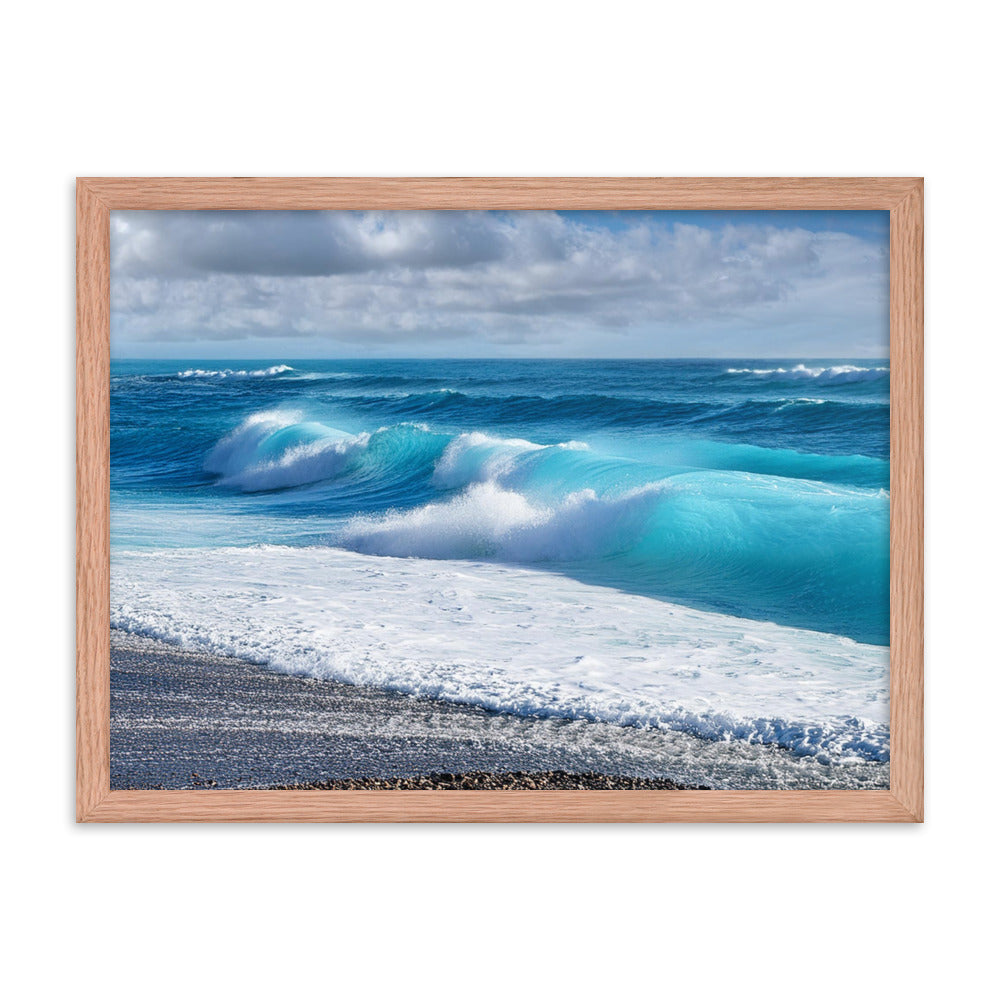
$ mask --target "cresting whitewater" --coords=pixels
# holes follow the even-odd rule
[[[135,632],[252,659],[275,669],[368,684],[510,712],[671,729],[722,742],[762,743],[849,767],[888,760],[888,369],[887,362],[851,359],[738,361],[412,361],[112,362],[112,625]]]

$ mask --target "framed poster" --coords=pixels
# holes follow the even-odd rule
[[[78,818],[83,821],[918,821],[922,819],[922,183],[917,179],[90,179],[78,181]]]

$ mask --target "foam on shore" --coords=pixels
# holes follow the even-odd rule
[[[589,720],[680,732],[713,740],[775,745],[824,762],[888,760],[888,648],[858,643],[842,637],[702,611],[582,583],[545,571],[484,563],[367,556],[334,548],[263,547],[115,552],[112,575],[112,625],[191,648],[239,656],[278,670],[415,694],[520,715]]]

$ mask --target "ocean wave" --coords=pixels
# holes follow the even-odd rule
[[[203,469],[220,477],[219,484],[253,492],[292,488],[339,477],[362,457],[387,477],[407,477],[422,469],[432,485],[443,490],[460,488],[473,483],[515,478],[518,470],[526,476],[538,463],[524,463],[525,457],[586,451],[587,444],[573,441],[547,446],[525,440],[498,438],[475,431],[453,435],[433,431],[427,424],[409,421],[355,434],[315,421],[304,421],[299,411],[270,410],[253,414],[212,448],[204,462]]]
[[[558,565],[561,571],[635,592],[719,609],[740,608],[750,615],[796,624],[810,624],[868,641],[883,641],[885,631],[874,611],[888,600],[888,496],[884,491],[713,470],[679,473],[632,488],[553,490],[546,480],[519,473],[519,487],[496,480],[477,481],[448,498],[384,512],[356,515],[330,532],[330,544],[363,554],[443,560],[472,559],[511,564]]]
[[[538,504],[519,492],[504,489],[493,482],[477,483],[447,502],[429,504],[410,511],[352,518],[336,535],[337,543],[358,552],[377,555],[410,556],[436,559],[479,558],[518,562],[569,561],[613,554],[633,548],[657,501],[669,485],[664,483],[651,484],[618,497],[600,497],[590,488],[571,494],[554,506]]]
[[[410,472],[415,463],[430,468],[446,437],[434,434],[424,425],[407,423],[354,434],[317,422],[302,420],[299,412],[275,410],[253,414],[211,450],[204,463],[204,470],[220,477],[220,485],[238,488],[246,492],[261,492],[287,489],[335,479],[356,466],[359,461],[369,459],[381,465],[386,472],[397,474]]]
[[[357,452],[367,447],[370,438],[368,434],[350,435],[319,424],[298,422],[295,416],[280,412],[255,414],[214,448],[205,461],[204,470],[220,475],[222,484],[239,488],[247,492],[258,492],[302,486],[337,476]]]
[[[465,486],[471,483],[493,481],[508,482],[519,467],[524,469],[524,459],[530,457],[537,459],[544,453],[574,451],[589,451],[589,447],[585,442],[569,441],[547,446],[523,439],[498,437],[479,432],[464,432],[452,439],[435,465],[433,482],[443,488],[453,488]]]
[[[845,422],[863,436],[880,427],[886,412],[880,400],[824,399],[826,415],[819,422],[801,423],[794,407],[786,407],[792,394],[776,399],[666,399],[608,394],[510,395],[474,394],[452,390],[410,392],[388,389],[379,395],[344,395],[334,398],[336,406],[382,418],[388,413],[400,419],[449,422],[492,429],[525,423],[585,424],[595,430],[637,429],[647,433],[652,429],[678,432],[692,426],[709,429],[713,434],[745,436],[750,429],[756,434],[769,433],[777,445],[788,447],[801,433],[824,434],[832,427],[842,430]]]
[[[304,421],[299,411],[267,410],[252,415],[211,449],[202,467],[220,477],[220,483],[249,491],[291,488],[338,477],[350,467],[347,459],[367,451],[372,460],[367,471],[395,478],[426,474],[428,484],[440,490],[460,489],[474,483],[494,481],[503,486],[518,488],[529,486],[551,497],[590,488],[598,490],[637,487],[685,468],[712,468],[876,488],[888,483],[888,464],[881,458],[859,455],[822,455],[777,448],[762,448],[723,441],[661,439],[653,449],[636,442],[631,450],[643,460],[593,452],[587,442],[568,440],[550,444],[478,431],[435,431],[425,421],[407,420],[354,434],[316,421]],[[797,414],[795,423],[801,434],[822,434],[840,426],[848,409],[861,412],[855,419],[869,423],[882,419],[880,404],[855,405],[812,398],[794,398],[769,401],[748,400],[730,408],[726,418],[734,433],[750,422],[759,428],[770,418],[781,421],[784,409]],[[134,447],[148,451],[149,441],[141,440]],[[173,447],[173,437],[164,437],[164,444]],[[689,426],[697,426],[700,420],[691,416]],[[705,417],[706,430],[711,430],[711,417]]]
[[[225,369],[219,370],[189,369],[175,373],[177,378],[258,378],[278,375],[294,371],[293,367],[283,364],[279,364],[268,368],[252,370],[243,370]]]
[[[751,375],[761,377],[768,377],[779,381],[805,379],[815,380],[822,383],[841,383],[875,381],[885,377],[889,369],[885,367],[866,367],[847,364],[827,367],[808,367],[802,363],[790,368],[779,367],[759,369],[741,368],[728,368],[727,375]]]

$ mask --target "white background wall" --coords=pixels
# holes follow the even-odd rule
[[[97,3],[14,6],[4,14],[3,294],[4,652],[2,659],[5,865],[5,980],[24,977],[12,996],[380,995],[423,991],[436,996],[615,994],[734,996],[980,995],[995,904],[996,620],[996,295],[995,70],[986,5],[958,2],[934,10],[912,3],[591,3],[415,4]],[[927,180],[927,822],[923,827],[707,828],[76,827],[73,823],[73,177],[78,174],[925,175]]]

